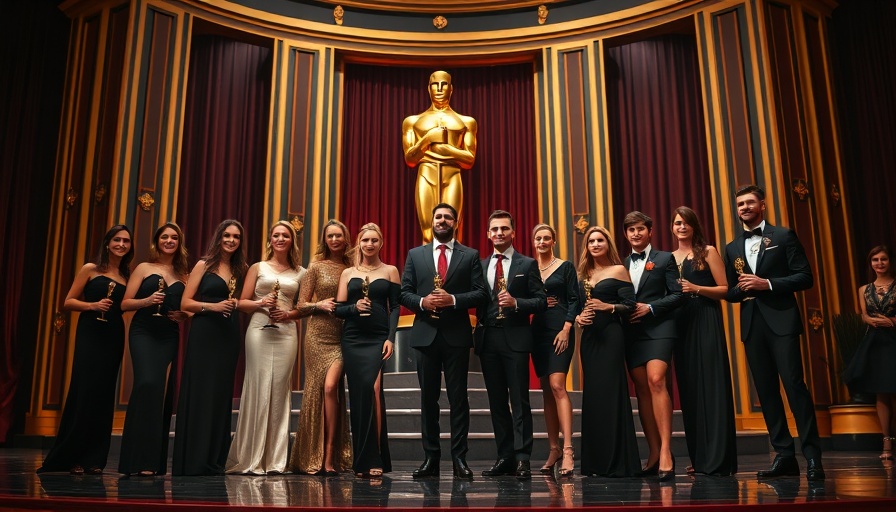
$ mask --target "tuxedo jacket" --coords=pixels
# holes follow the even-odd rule
[[[633,339],[659,339],[676,337],[675,319],[672,313],[680,304],[683,298],[678,280],[680,277],[677,264],[672,253],[651,248],[650,252],[646,258],[645,267],[638,285],[635,297],[636,302],[648,304],[652,307],[653,313],[649,313],[641,318],[639,322],[627,324],[626,334]],[[625,268],[629,270],[631,263],[630,254],[624,261]],[[647,269],[652,263],[652,269]]]
[[[482,302],[477,310],[478,319],[475,351],[477,354],[481,351],[483,339],[481,326],[494,326],[500,324],[501,328],[495,330],[505,335],[508,346],[515,352],[531,352],[533,348],[533,340],[530,322],[530,315],[545,310],[547,306],[546,294],[536,260],[515,251],[511,260],[509,268],[504,268],[507,292],[517,300],[517,308],[504,308],[505,319],[499,321],[495,318],[498,312],[497,303],[497,293],[493,290],[487,290],[486,300]],[[481,274],[486,277],[491,257],[481,260]],[[484,278],[487,287],[488,281]]]
[[[803,325],[795,293],[812,287],[814,280],[806,254],[794,231],[788,228],[774,226],[766,222],[757,257],[756,269],[752,269],[747,262],[745,249],[746,235],[741,235],[727,245],[725,251],[725,266],[728,285],[726,300],[741,303],[741,337],[745,341],[749,336],[752,318],[757,309],[773,332],[779,336],[798,335],[803,332]],[[744,273],[751,273],[770,281],[772,290],[745,292],[738,287],[738,273],[737,268],[742,261]],[[754,296],[754,300],[743,300],[750,295]]]
[[[410,347],[426,347],[432,343],[437,333],[441,332],[449,345],[460,347],[469,347],[473,345],[472,331],[468,310],[477,307],[488,299],[488,294],[479,259],[479,252],[455,241],[448,269],[442,287],[445,291],[455,297],[455,307],[439,310],[439,319],[434,319],[429,311],[421,311],[420,304],[422,298],[434,290],[434,277],[437,273],[433,256],[433,243],[413,248],[409,251],[402,277],[400,303],[416,315],[410,333]]]

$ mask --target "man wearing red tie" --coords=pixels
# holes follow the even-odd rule
[[[470,411],[467,392],[467,382],[470,352],[473,342],[468,310],[476,307],[488,297],[479,260],[479,252],[457,242],[454,238],[458,212],[450,204],[440,203],[433,210],[432,226],[434,242],[410,249],[402,277],[401,304],[415,313],[414,323],[410,331],[410,346],[415,348],[418,378],[421,389],[421,431],[425,458],[423,464],[413,472],[413,478],[438,477],[441,454],[439,420],[440,408],[438,403],[443,369],[450,409],[451,451],[454,477],[468,479],[473,476],[466,462]]]
[[[492,291],[491,296],[479,306],[474,350],[479,355],[488,396],[497,449],[498,459],[493,466],[482,472],[483,476],[515,475],[519,479],[531,479],[530,460],[533,442],[533,428],[528,389],[530,354],[534,346],[530,325],[530,315],[546,308],[546,296],[536,260],[514,251],[512,244],[515,232],[513,218],[507,211],[496,210],[488,218],[488,231],[495,250],[492,256],[482,260],[482,270]]]
[[[803,454],[807,460],[807,479],[811,481],[823,480],[825,476],[821,461],[821,450],[813,399],[804,381],[800,342],[803,325],[795,293],[812,287],[814,279],[804,249],[793,230],[771,225],[764,220],[764,190],[754,184],[735,192],[737,212],[746,229],[744,233],[726,246],[725,263],[728,285],[727,301],[741,303],[740,313],[741,337],[771,441],[777,454],[771,468],[757,473],[758,478],[798,476],[800,471],[795,455],[795,443],[788,429],[780,388],[782,383],[797,426]]]

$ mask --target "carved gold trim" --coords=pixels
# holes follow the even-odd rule
[[[153,195],[149,191],[145,191],[144,193],[137,197],[137,201],[138,201],[142,210],[146,211],[150,211],[155,202]]]
[[[810,193],[810,190],[805,179],[797,179],[792,181],[792,190],[800,201],[806,201]]]
[[[56,335],[62,334],[62,331],[66,324],[65,314],[59,311],[56,311],[54,315],[52,324]]]
[[[546,23],[549,13],[546,5],[543,4],[538,6],[537,10],[537,14],[538,24],[542,25]]]
[[[454,0],[450,2],[433,2],[425,0],[319,0],[325,3],[337,3],[346,6],[368,10],[383,11],[415,12],[420,13],[434,13],[438,12],[447,13],[490,12],[497,10],[507,10],[531,7],[545,2],[542,0]]]
[[[589,222],[586,217],[583,215],[574,223],[576,231],[580,234],[584,234],[590,226]]]
[[[334,22],[338,25],[343,25],[343,22],[345,13],[344,9],[341,5],[337,5],[333,10]]]
[[[106,193],[106,187],[104,183],[98,183],[95,188],[94,194],[94,198],[96,203],[101,203]]]
[[[808,320],[814,332],[818,332],[824,325],[824,320],[822,315],[820,311],[816,309],[812,309]]]
[[[67,210],[73,207],[76,203],[79,195],[72,186],[66,192],[65,196],[64,205],[65,209]]]
[[[831,185],[830,195],[833,206],[839,207],[841,202],[841,196],[840,189],[837,183]]]
[[[436,16],[433,20],[433,24],[436,28],[440,30],[445,28],[446,27],[448,23],[447,19],[443,16],[439,15],[440,16]]]
[[[290,220],[291,225],[293,226],[297,234],[303,234],[304,224],[303,219],[298,214],[294,214]]]

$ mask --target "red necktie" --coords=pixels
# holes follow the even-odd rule
[[[447,273],[448,265],[446,253],[446,249],[448,248],[446,244],[441,244],[437,247],[440,250],[440,254],[438,258],[438,264],[437,271],[443,282],[444,282]]]
[[[497,260],[495,270],[494,284],[493,288],[496,295],[501,291],[498,284],[500,279],[504,278],[504,273],[502,261],[504,257],[502,254],[497,254],[494,256]]]

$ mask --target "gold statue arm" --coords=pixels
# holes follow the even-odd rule
[[[477,136],[478,124],[472,117],[460,116],[466,128],[463,135],[463,147],[457,147],[449,143],[436,143],[431,145],[429,149],[430,153],[436,155],[440,160],[454,163],[462,169],[469,170],[474,165],[477,146]]]
[[[418,139],[414,126],[419,116],[409,116],[403,121],[402,126],[403,137],[402,140],[405,158],[407,165],[413,168],[417,166],[436,139],[441,139],[441,128],[437,127],[432,128],[428,132]]]

